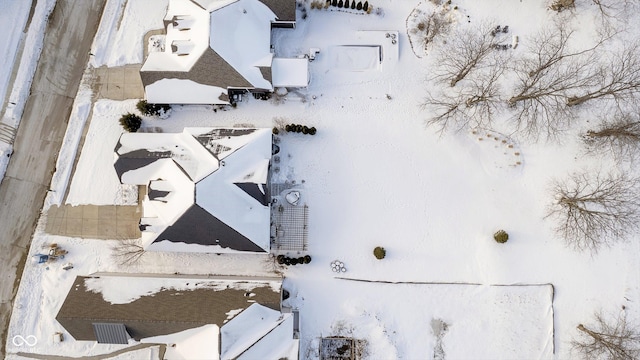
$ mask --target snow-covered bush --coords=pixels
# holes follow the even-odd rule
[[[384,258],[386,255],[386,250],[382,247],[379,246],[374,248],[373,253],[376,258],[380,260]]]
[[[140,128],[142,121],[142,120],[138,115],[130,113],[129,113],[122,115],[119,121],[122,126],[126,131],[131,132],[138,132],[136,131]]]
[[[565,9],[574,8],[575,6],[575,0],[554,0],[551,5],[550,8],[555,11],[559,12],[565,10]]]
[[[501,243],[505,243],[508,241],[509,237],[508,233],[507,232],[503,230],[500,230],[495,233],[494,234],[494,238],[496,242]]]
[[[144,100],[140,100],[136,105],[136,107],[141,114],[148,116],[154,116],[162,118],[167,118],[170,110],[171,110],[171,106],[167,104],[151,104]]]

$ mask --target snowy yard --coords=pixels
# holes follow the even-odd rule
[[[418,57],[407,39],[407,18],[416,7],[430,8],[430,2],[380,0],[371,2],[383,11],[366,16],[326,10],[309,10],[307,20],[299,19],[296,30],[273,30],[276,53],[292,57],[320,47],[316,60],[310,63],[310,87],[266,101],[246,97],[237,107],[214,111],[212,106],[174,106],[169,119],[145,119],[142,126],[149,131],[180,132],[184,127],[211,126],[271,127],[285,122],[317,127],[317,135],[280,133],[280,180],[304,180],[303,195],[309,207],[309,253],[314,260],[309,264],[282,268],[285,288],[293,289],[289,303],[300,310],[301,327],[300,358],[317,358],[319,337],[341,335],[367,340],[367,358],[434,358],[442,350],[445,358],[516,358],[571,359],[570,342],[577,334],[576,325],[589,321],[595,311],[617,312],[624,305],[630,320],[640,320],[640,271],[638,235],[592,255],[568,248],[553,230],[553,223],[544,217],[552,197],[549,182],[581,169],[606,168],[611,164],[598,157],[585,156],[578,135],[582,128],[569,129],[559,142],[538,142],[499,130],[438,132],[425,124],[430,115],[420,105],[434,85],[427,80],[436,66],[430,56]],[[69,341],[52,344],[51,334],[62,329],[54,318],[76,276],[97,272],[273,275],[274,267],[269,258],[237,255],[146,253],[139,263],[121,266],[110,257],[112,241],[64,238],[44,234],[42,217],[29,254],[38,253],[42,244],[56,242],[64,246],[76,268],[65,272],[58,263],[45,267],[27,263],[8,334],[33,334],[42,340],[27,352],[73,356],[103,354],[122,347]],[[113,148],[122,131],[116,119],[134,108],[135,99],[122,102],[101,99],[94,104],[90,127],[67,200],[74,204],[120,204],[125,201],[113,167]],[[457,18],[461,26],[482,19],[508,24],[521,41],[513,56],[526,46],[526,37],[543,28],[554,14],[536,1],[486,1],[459,0]],[[140,62],[140,33],[157,26],[164,10],[159,6],[147,17],[141,0],[127,0],[120,29],[128,29],[136,36],[106,34],[102,27],[93,48],[100,65]],[[572,20],[576,29],[590,25],[591,8],[586,7],[584,16]],[[510,233],[507,244],[497,244],[492,235],[500,228]],[[329,266],[338,258],[348,270],[337,278]],[[448,330],[438,337],[432,324],[437,320],[445,321]],[[376,245],[388,250],[385,259],[377,260],[371,252]],[[143,349],[133,357],[152,358],[155,350]],[[397,30],[397,44],[391,44],[385,34]],[[8,342],[8,353],[28,351]],[[584,116],[595,109],[586,105],[580,114]],[[111,0],[107,9],[117,9],[118,1]],[[88,106],[86,95],[75,107]],[[114,46],[131,50],[118,55]],[[64,177],[53,187],[66,187]],[[61,200],[50,196],[48,204]]]
[[[312,358],[317,355],[319,336],[343,336],[367,340],[362,350],[372,358],[391,359],[412,359],[433,358],[436,347],[441,346],[447,358],[460,359],[535,359],[551,358],[553,353],[553,330],[552,287],[548,285],[534,286],[494,286],[450,284],[370,283],[336,279],[315,281],[314,289],[307,289],[303,296],[308,299],[304,308],[322,309],[323,317],[302,317],[301,329],[304,334],[310,329],[316,330],[304,336],[306,352],[301,354],[301,358]],[[436,320],[446,323],[439,337],[434,327]],[[384,301],[375,301],[380,298],[388,299]]]

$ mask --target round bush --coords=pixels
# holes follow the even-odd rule
[[[309,127],[308,133],[311,135],[315,135],[317,130],[316,129],[315,127],[311,127],[310,129]]]
[[[273,127],[272,132],[274,135],[280,134],[279,133],[279,129],[277,127]]]
[[[305,255],[304,258],[304,264],[308,264],[310,263],[312,259],[310,255]]]
[[[131,132],[138,132],[136,131],[140,128],[142,121],[142,119],[137,115],[131,113],[127,113],[127,114],[122,115],[119,121],[122,126],[126,131]]]
[[[380,260],[384,258],[386,255],[386,251],[383,247],[379,247],[379,246],[374,248],[373,253],[376,258]]]
[[[277,262],[280,264],[284,264],[285,262],[285,256],[283,255],[278,255],[277,258]]]
[[[509,237],[508,233],[507,232],[503,230],[500,230],[495,233],[494,234],[494,238],[496,242],[501,243],[505,243],[508,241]]]

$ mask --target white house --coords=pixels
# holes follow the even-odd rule
[[[308,60],[304,58],[280,59],[275,57],[271,45],[271,28],[276,27],[295,27],[295,0],[170,0],[164,21],[165,27],[164,45],[149,53],[140,71],[147,102],[152,103],[206,104],[228,104],[234,101],[234,96],[248,91],[262,93],[272,92],[276,87],[305,87],[308,83]]]
[[[185,128],[182,133],[126,133],[121,136],[115,150],[115,169],[122,184],[145,185],[148,193],[143,201],[143,215],[140,222],[143,242],[148,251],[162,251],[224,253],[231,252],[265,253],[270,251],[270,195],[267,188],[272,146],[271,129],[219,128]]]

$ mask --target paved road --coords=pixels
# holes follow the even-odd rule
[[[0,275],[2,279],[0,283],[0,357],[4,358],[8,324],[14,299],[29,245],[54,171],[56,159],[65,132],[73,101],[89,56],[89,52],[106,0],[57,0],[57,4],[49,20],[42,53],[14,145],[14,151],[5,176],[0,187]]]

